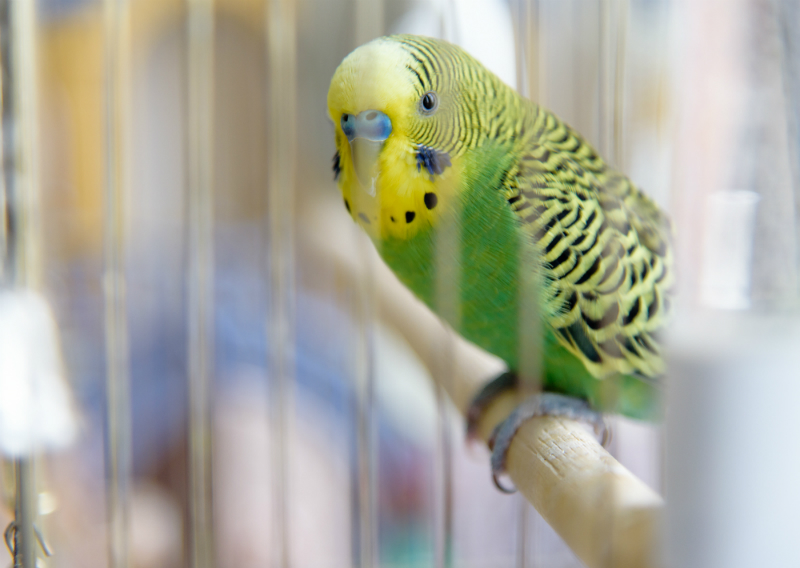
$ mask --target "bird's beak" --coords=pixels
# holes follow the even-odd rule
[[[378,159],[385,142],[391,133],[392,127],[391,121],[385,113],[375,110],[366,110],[357,115],[343,114],[341,120],[342,129],[350,144],[352,160],[355,171],[361,185],[369,195],[375,196],[375,184],[379,174]]]

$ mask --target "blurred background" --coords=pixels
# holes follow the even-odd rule
[[[797,323],[800,211],[797,125],[800,108],[800,5],[792,0],[235,0],[3,0],[0,4],[3,97],[2,290],[0,294],[0,413],[25,415],[17,421],[0,416],[4,528],[15,515],[15,473],[30,476],[29,510],[54,556],[40,558],[44,566],[83,567],[283,566],[318,567],[360,566],[571,567],[581,564],[522,497],[501,495],[491,482],[486,448],[466,445],[462,418],[433,386],[430,369],[380,306],[386,270],[344,210],[331,168],[334,130],[325,110],[328,85],[336,66],[355,46],[385,33],[421,33],[460,43],[505,80],[570,123],[673,216],[681,291],[674,333],[676,379],[668,413],[666,446],[662,428],[614,418],[613,454],[644,481],[677,503],[669,534],[674,566],[762,565],[748,553],[800,529],[792,514],[800,500],[789,488],[799,472],[793,403],[798,400]],[[2,364],[24,348],[47,360],[40,369]],[[32,380],[30,400],[11,392],[21,368]],[[765,515],[785,532],[751,531],[752,521]],[[769,566],[799,565],[789,549]],[[745,508],[730,505],[744,492],[752,498]],[[32,433],[20,446],[18,428]],[[486,370],[502,367],[486,355]]]

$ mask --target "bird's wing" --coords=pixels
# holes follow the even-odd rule
[[[600,378],[616,373],[635,374],[653,379],[663,372],[661,348],[654,334],[663,325],[670,310],[670,289],[672,282],[672,254],[669,241],[670,227],[666,216],[624,176],[610,169],[580,136],[553,117],[547,130],[523,155],[514,171],[510,171],[504,184],[505,197],[538,249],[543,284],[545,321],[551,325],[560,342],[583,362],[592,374]]]

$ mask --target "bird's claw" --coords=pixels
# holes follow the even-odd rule
[[[496,398],[502,393],[508,390],[514,390],[518,388],[518,378],[516,374],[509,371],[501,374],[491,381],[486,384],[475,396],[472,401],[467,412],[467,437],[468,441],[474,441],[477,437],[477,431],[480,420],[484,412]]]
[[[489,446],[492,451],[491,464],[493,481],[500,491],[507,493],[513,493],[517,489],[506,487],[500,483],[500,477],[506,472],[506,465],[507,453],[512,441],[518,430],[525,422],[534,417],[541,416],[558,416],[574,420],[586,422],[593,426],[595,432],[604,447],[609,440],[609,431],[601,414],[591,408],[586,401],[579,399],[555,393],[544,392],[531,397],[513,411],[507,419],[496,427],[489,441]]]

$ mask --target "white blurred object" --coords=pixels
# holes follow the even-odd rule
[[[756,222],[756,214],[760,196],[752,191],[717,191],[709,196],[707,204],[702,267],[702,301],[706,306],[721,309],[747,309],[750,305],[750,293],[754,235]]]
[[[442,38],[459,45],[483,64],[507,84],[513,87],[516,85],[516,66],[514,36],[510,5],[506,0],[421,0],[392,27],[392,33],[407,33]]]
[[[670,331],[669,385],[667,411],[666,493],[667,501],[669,566],[691,568],[800,567],[800,549],[797,545],[797,519],[800,505],[800,446],[795,439],[800,429],[798,370],[800,366],[800,322],[786,318],[768,317],[748,313],[710,311],[703,315],[684,320]]]
[[[62,448],[75,439],[77,432],[77,423],[68,386],[64,377],[57,328],[49,306],[41,296],[29,290],[0,290],[0,453],[14,457],[25,456],[34,450]]]

